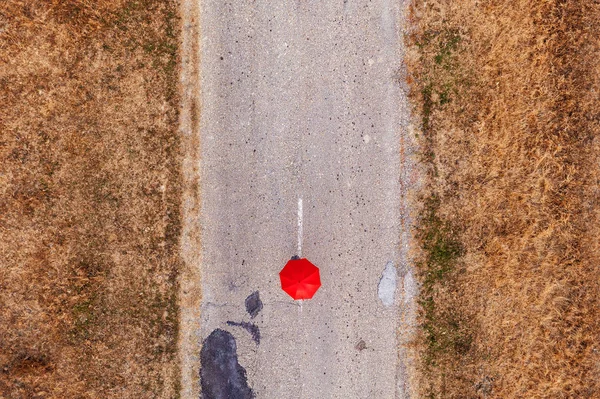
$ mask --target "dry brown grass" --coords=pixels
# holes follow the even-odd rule
[[[428,398],[600,398],[600,271],[598,258],[600,237],[599,203],[600,119],[600,3],[589,1],[544,1],[413,0],[411,7],[411,31],[408,37],[411,97],[422,120],[423,159],[429,174],[419,233],[422,249],[420,271],[423,290],[421,295],[420,394]]]
[[[177,37],[176,2],[171,0],[107,1],[65,0],[7,0],[0,2],[0,218],[0,398],[152,398],[177,396],[178,372],[176,358],[177,316],[176,280],[180,262],[177,249],[180,226],[180,153],[177,132]]]

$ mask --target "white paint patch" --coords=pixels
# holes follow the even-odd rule
[[[388,261],[384,269],[378,285],[378,295],[384,306],[388,307],[393,305],[395,301],[395,294],[397,282],[397,272],[395,267],[392,261]]]
[[[363,137],[363,141],[367,144],[369,143],[371,139],[369,135],[368,134]]]
[[[371,66],[376,62],[372,59],[368,59],[368,65]]]
[[[302,258],[302,247],[303,225],[303,205],[302,198],[299,198],[298,201],[298,251],[297,255]]]

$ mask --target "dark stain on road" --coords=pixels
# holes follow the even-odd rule
[[[251,335],[253,339],[257,345],[260,344],[260,331],[257,325],[253,324],[254,323],[243,322],[239,322],[227,321],[227,324],[231,326],[238,326],[243,328],[247,330]]]
[[[250,314],[251,318],[252,318],[256,317],[258,313],[262,310],[263,306],[263,304],[259,296],[259,292],[255,291],[246,298],[245,303],[246,311]]]
[[[200,372],[202,393],[201,399],[251,399],[255,398],[254,393],[247,383],[246,371],[238,362],[236,341],[232,334],[221,329],[216,329],[204,340],[201,352],[201,368]]]

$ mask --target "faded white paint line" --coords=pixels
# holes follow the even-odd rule
[[[298,251],[297,255],[302,258],[302,247],[303,225],[303,205],[302,198],[299,198],[298,201]]]

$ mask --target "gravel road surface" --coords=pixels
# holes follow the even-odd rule
[[[200,83],[202,111],[200,120],[201,150],[201,269],[202,279],[201,340],[217,330],[229,332],[235,339],[237,355],[230,363],[245,370],[248,385],[257,398],[345,398],[404,398],[406,388],[398,335],[403,301],[401,284],[407,271],[403,253],[401,140],[407,125],[406,99],[398,77],[401,60],[401,2],[384,0],[345,0],[237,1],[207,0],[202,2]],[[322,286],[312,299],[299,304],[280,289],[278,272],[298,251],[321,269]],[[258,290],[262,307],[253,319],[245,307],[246,298]],[[302,202],[302,237],[300,250],[298,240],[299,198]],[[254,325],[260,333],[260,340],[253,338]],[[204,397],[219,397],[217,393],[204,392]]]

